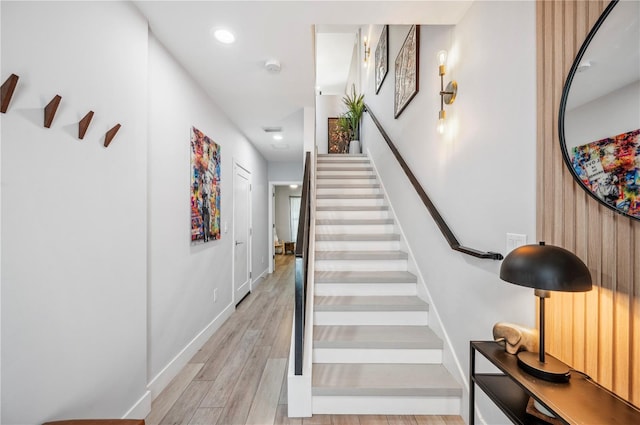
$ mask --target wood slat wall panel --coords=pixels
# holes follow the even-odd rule
[[[572,250],[587,264],[592,274],[594,287],[590,293],[570,294],[554,293],[548,301],[547,318],[547,351],[586,373],[603,385],[640,407],[640,262],[636,261],[640,254],[640,222],[621,216],[600,205],[577,185],[562,160],[557,129],[558,110],[565,79],[576,55],[587,34],[609,2],[604,0],[586,1],[538,0],[536,7],[537,23],[538,142],[537,149],[537,239]]]

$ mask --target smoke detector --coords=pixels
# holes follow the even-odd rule
[[[269,73],[279,73],[281,69],[281,65],[279,61],[275,59],[270,59],[265,62],[265,67]]]

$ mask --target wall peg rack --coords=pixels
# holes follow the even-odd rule
[[[90,111],[80,120],[79,125],[79,131],[78,135],[79,139],[83,139],[89,126],[94,114],[94,111]]]
[[[119,130],[121,126],[121,124],[117,124],[106,133],[105,138],[104,146],[105,148],[109,146],[116,134]]]
[[[44,110],[44,127],[49,128],[51,125],[59,105],[61,100],[61,95],[56,95],[49,103]]]
[[[1,86],[1,91],[0,112],[5,113],[7,110],[15,89],[19,78],[16,74],[11,74],[7,79]]]

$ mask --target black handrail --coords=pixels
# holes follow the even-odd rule
[[[295,294],[294,317],[294,369],[295,375],[302,375],[304,347],[305,317],[305,313],[307,293],[307,278],[309,243],[310,215],[310,169],[311,165],[310,152],[306,152],[305,160],[303,184],[296,243],[295,254]]]
[[[369,114],[377,128],[386,142],[419,196],[436,223],[445,238],[452,249],[478,258],[484,259],[503,260],[502,254],[495,252],[485,252],[471,248],[466,247],[461,245],[438,211],[437,209],[423,189],[417,179],[408,166],[382,126],[367,104],[365,104],[365,111]]]

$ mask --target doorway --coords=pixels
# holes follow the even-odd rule
[[[297,229],[292,229],[295,225],[292,226],[293,219],[297,219],[297,214],[291,214],[292,200],[295,209],[296,202],[295,199],[301,195],[301,182],[297,181],[270,181],[270,190],[271,194],[269,202],[269,222],[272,230],[269,235],[270,243],[270,254],[269,273],[274,272],[276,265],[275,260],[277,255],[283,255],[292,251],[287,251],[286,248],[292,246],[291,243],[296,241]]]
[[[250,267],[251,253],[251,176],[249,172],[236,163],[234,163],[234,177],[233,186],[234,190],[233,213],[234,220],[233,231],[234,246],[233,261],[234,302],[236,305],[250,292],[251,282],[251,271]]]

